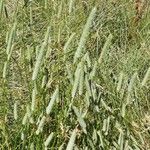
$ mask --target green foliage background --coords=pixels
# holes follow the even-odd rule
[[[1,0],[0,9],[0,149],[65,149],[71,139],[73,132],[76,138],[71,143],[75,149],[102,149],[107,150],[114,149],[129,149],[146,150],[150,149],[150,74],[149,68],[150,64],[150,9],[148,1],[145,5],[141,19],[136,25],[133,20],[135,16],[134,1],[124,0],[117,1],[113,0],[89,0],[85,1],[77,0],[38,0],[14,2]],[[74,63],[74,56],[78,46],[81,36],[89,15],[94,7],[97,9],[91,25],[85,45],[78,61]],[[41,46],[44,42],[45,34],[49,26],[50,28],[49,36],[45,45],[42,59],[37,78],[33,81],[32,76],[34,68],[41,50]],[[44,126],[37,136],[37,131],[39,126],[39,122],[43,116],[45,117]],[[46,109],[52,99],[52,95],[55,97],[50,114],[46,114]],[[43,144],[51,133],[54,133],[48,147]],[[66,50],[64,54],[64,47],[72,33],[73,37]],[[104,49],[104,45],[107,47],[100,63],[98,61]],[[113,35],[111,41],[106,46],[109,35]],[[59,89],[59,95],[53,95],[55,89]],[[7,53],[7,49],[8,45],[12,48],[12,52]],[[34,100],[35,104],[34,110],[30,109]],[[13,39],[10,45],[9,44],[9,38]],[[14,23],[16,23],[16,29],[13,30]],[[6,64],[6,73],[4,70],[4,64]],[[72,93],[75,87],[75,97]],[[79,75],[79,70],[83,72]],[[11,32],[13,33],[11,38]]]

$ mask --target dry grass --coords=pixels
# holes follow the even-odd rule
[[[146,8],[147,2],[147,0],[135,0],[135,16],[134,21],[135,25],[139,23],[139,22],[142,18],[143,15]]]
[[[13,15],[17,10],[18,9],[22,7],[23,7],[24,1],[25,0],[4,0],[5,10],[6,8],[7,13],[9,18],[13,17]]]

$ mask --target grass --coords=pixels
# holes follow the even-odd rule
[[[64,149],[70,150],[73,149],[90,149],[94,150],[98,149],[111,150],[146,150],[150,149],[150,65],[150,12],[149,1],[146,2],[137,24],[133,22],[137,13],[135,7],[134,1],[126,0],[115,1],[111,0],[96,0],[84,1],[76,0],[62,1],[39,0],[16,2],[11,5],[11,1],[1,0],[0,5],[0,83],[0,149]]]

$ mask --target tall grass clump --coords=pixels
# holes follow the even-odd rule
[[[31,0],[1,0],[0,3],[0,91],[0,150],[32,149],[51,150],[55,149],[62,150],[83,150],[146,150],[150,150],[150,140],[149,136],[150,128],[150,78],[149,27],[150,9],[148,1],[140,1],[122,0],[121,1],[95,0],[84,1],[78,0],[71,0],[67,1],[63,0]]]

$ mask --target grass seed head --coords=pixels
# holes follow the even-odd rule
[[[143,79],[142,84],[141,82],[142,87],[145,86],[150,77],[150,67],[149,67]]]
[[[82,55],[82,53],[86,43],[86,41],[88,37],[90,30],[90,28],[95,17],[96,11],[97,11],[96,7],[94,7],[91,12],[84,27],[81,37],[79,42],[78,47],[75,53],[74,58],[74,64]]]
[[[74,129],[71,136],[67,146],[66,150],[73,150],[75,144],[76,136],[77,136],[76,129]]]

